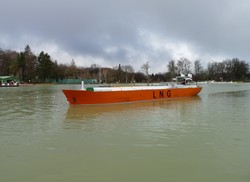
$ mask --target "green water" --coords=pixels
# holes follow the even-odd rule
[[[0,182],[83,182],[165,182],[192,182],[196,181],[205,182],[250,182],[250,84],[236,84],[204,84],[202,92],[196,97],[147,102],[96,106],[69,106],[61,91],[62,88],[76,88],[81,86],[71,85],[39,85],[15,88],[0,88]]]

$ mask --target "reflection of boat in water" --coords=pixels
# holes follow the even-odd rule
[[[185,80],[185,78],[181,78],[185,81],[184,82],[175,84],[154,86],[142,86],[120,87],[89,87],[85,89],[82,85],[82,89],[78,90],[63,90],[63,92],[66,97],[68,101],[71,105],[80,104],[104,104],[115,103],[128,102],[143,101],[156,100],[172,98],[183,97],[196,96],[201,90],[203,88],[193,84],[188,84]]]
[[[201,100],[199,96],[196,96],[192,97],[181,98],[172,99],[158,100],[142,102],[125,103],[113,104],[106,104],[104,108],[103,105],[70,105],[67,112],[66,117],[67,120],[81,120],[81,121],[95,118],[103,116],[112,116],[112,117],[117,114],[122,116],[123,117],[127,114],[134,115],[132,114],[137,115],[138,113],[142,113],[146,111],[147,113],[158,108],[167,109],[172,109],[176,110],[181,109],[187,109],[191,107],[189,106],[193,106],[200,102],[200,100]]]

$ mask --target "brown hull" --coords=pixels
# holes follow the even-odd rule
[[[196,87],[192,88],[174,88],[164,89],[144,90],[122,91],[111,91],[99,92],[84,90],[62,90],[65,95],[69,103],[73,105],[76,104],[103,104],[116,103],[127,102],[144,101],[162,99],[181,97],[195,96],[201,91],[202,87]]]

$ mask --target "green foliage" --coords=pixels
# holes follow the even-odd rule
[[[37,64],[38,62],[37,68],[37,72],[39,80],[40,81],[44,82],[47,80],[45,79],[50,79],[52,78],[53,68],[53,62],[51,60],[50,56],[46,53],[45,53],[42,51],[39,55],[37,59]]]

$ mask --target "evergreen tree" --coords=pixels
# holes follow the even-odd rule
[[[28,44],[25,48],[24,52],[25,62],[25,68],[24,77],[24,81],[29,82],[34,80],[35,76],[37,63],[36,60],[36,56],[33,54],[29,45]]]
[[[51,60],[50,56],[46,53],[45,53],[42,51],[39,55],[37,59],[38,67],[37,65],[37,70],[38,76],[40,80],[40,81],[44,82],[47,80],[45,79],[50,79],[52,76],[53,66],[53,62]]]

